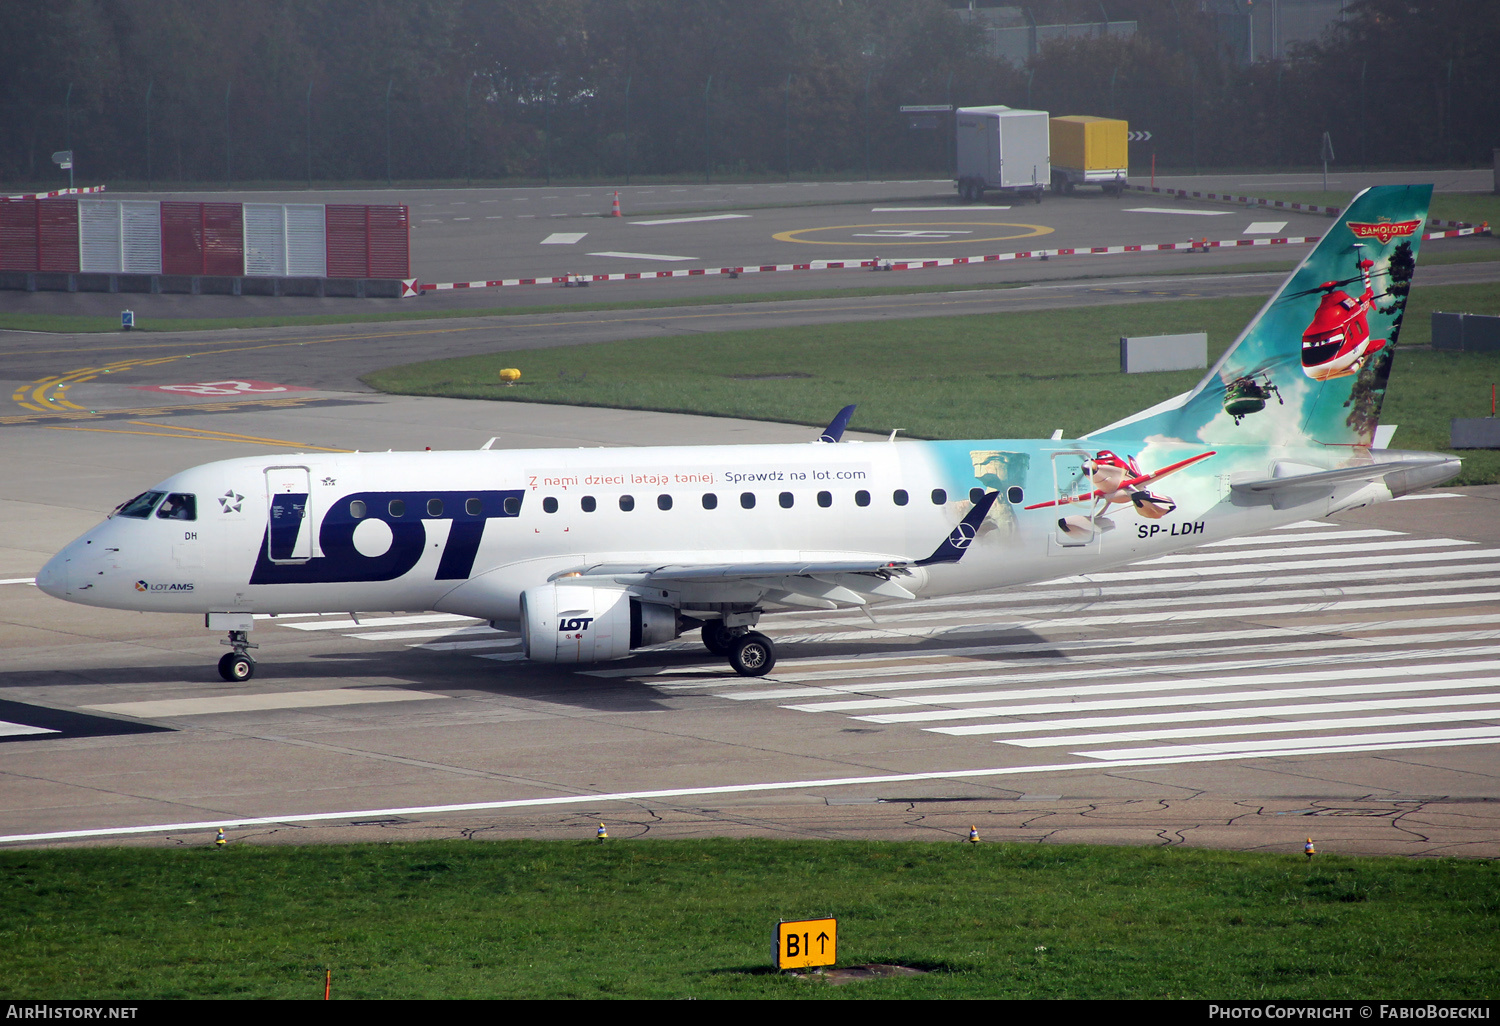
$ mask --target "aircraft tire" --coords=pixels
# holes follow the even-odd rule
[[[701,632],[701,638],[704,645],[712,655],[723,657],[730,653],[734,639],[728,628],[723,625],[722,621],[712,621],[703,625]]]
[[[776,660],[774,643],[766,636],[757,632],[749,632],[735,639],[733,646],[728,654],[730,665],[738,674],[755,677],[764,676],[774,667]]]
[[[247,681],[253,677],[256,665],[253,659],[248,656],[235,653],[227,653],[220,660],[218,664],[218,672],[224,680],[237,683]]]

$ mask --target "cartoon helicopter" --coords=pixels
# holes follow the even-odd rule
[[[1234,423],[1237,427],[1246,415],[1263,411],[1273,393],[1279,404],[1285,405],[1279,389],[1271,380],[1268,373],[1262,370],[1258,375],[1254,374],[1238,377],[1225,386],[1224,411],[1233,418]]]
[[[1374,302],[1370,271],[1374,261],[1361,259],[1362,243],[1354,245],[1357,275],[1347,279],[1325,282],[1318,286],[1286,297],[1290,299],[1322,292],[1323,296],[1311,321],[1302,336],[1302,366],[1307,376],[1319,382],[1358,373],[1366,360],[1387,345],[1386,339],[1371,339],[1367,319]],[[1343,291],[1341,286],[1363,281],[1363,294],[1356,298]]]
[[[1105,515],[1111,505],[1129,503],[1143,519],[1161,519],[1175,510],[1177,505],[1171,498],[1151,492],[1145,486],[1169,474],[1214,455],[1214,450],[1199,454],[1151,473],[1143,473],[1133,456],[1122,457],[1108,450],[1101,450],[1093,457],[1082,460],[1081,466],[1095,489],[1080,494],[1026,506],[1027,510],[1087,502],[1095,503],[1089,515],[1071,515],[1058,519],[1058,528],[1066,534],[1086,537],[1113,526]]]

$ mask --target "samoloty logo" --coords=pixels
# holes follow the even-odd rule
[[[1389,244],[1392,238],[1411,236],[1422,226],[1420,218],[1407,221],[1368,223],[1349,222],[1348,227],[1357,238],[1375,238],[1383,245]]]

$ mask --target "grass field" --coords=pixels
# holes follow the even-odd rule
[[[1122,376],[1118,361],[1118,336],[1206,330],[1212,361],[1254,315],[1264,300],[1249,298],[1181,301],[1065,310],[730,332],[619,342],[419,363],[368,374],[364,380],[380,390],[400,393],[703,413],[821,426],[847,402],[860,405],[851,427],[884,433],[898,427],[911,436],[931,438],[1044,438],[1057,428],[1074,437],[1193,387],[1201,371]],[[1491,382],[1500,381],[1500,354],[1448,354],[1420,349],[1430,341],[1430,313],[1437,308],[1500,314],[1500,284],[1414,289],[1381,421],[1399,425],[1395,447],[1445,451],[1451,417],[1488,415]],[[1500,452],[1466,451],[1462,484],[1485,484],[1500,481]],[[498,370],[510,365],[523,371],[523,383],[509,388],[498,381]]]
[[[331,969],[334,998],[789,998],[793,997],[1240,998],[1494,998],[1500,989],[1500,872],[1494,862],[1254,854],[1180,849],[920,843],[661,840],[632,842],[436,842],[378,845],[0,852],[0,989],[7,998],[318,998]],[[770,972],[771,933],[778,918],[838,917],[840,965],[887,962],[928,970],[923,975],[842,985]]]

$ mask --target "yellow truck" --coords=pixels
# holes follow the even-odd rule
[[[1050,117],[1051,182],[1053,193],[1071,193],[1077,185],[1101,185],[1106,193],[1121,195],[1128,173],[1128,121],[1081,115]]]

